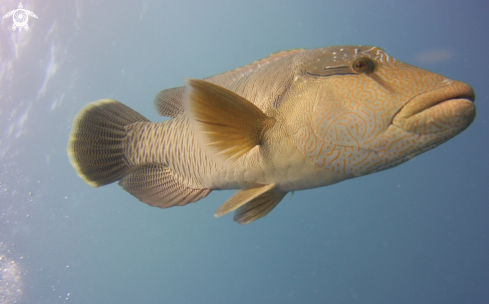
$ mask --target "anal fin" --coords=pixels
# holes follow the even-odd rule
[[[212,191],[209,189],[193,189],[187,187],[175,179],[170,169],[162,165],[154,164],[136,167],[127,175],[119,181],[119,185],[141,201],[149,205],[161,208],[166,208],[174,206],[182,206],[199,200],[207,196]]]

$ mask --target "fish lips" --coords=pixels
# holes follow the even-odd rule
[[[393,119],[392,124],[410,133],[423,134],[430,134],[456,130],[460,132],[469,126],[475,118],[476,109],[474,104],[475,96],[473,89],[468,85],[463,82],[448,80],[444,80],[447,85],[418,95],[409,100],[400,110]]]

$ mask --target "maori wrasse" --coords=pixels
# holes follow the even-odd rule
[[[154,100],[159,113],[172,119],[154,124],[117,100],[105,99],[90,103],[81,110],[74,120],[68,146],[69,158],[78,175],[89,184],[96,187],[117,181],[127,191],[143,202],[161,208],[186,205],[206,197],[212,190],[239,189],[237,193],[217,209],[215,216],[220,216],[235,210],[234,220],[244,225],[268,214],[288,192],[324,186],[394,167],[443,143],[466,129],[475,118],[474,92],[468,85],[396,60],[377,47],[365,46],[338,46],[306,50],[295,50],[280,52],[246,66],[202,80],[188,79],[185,86],[161,91]]]

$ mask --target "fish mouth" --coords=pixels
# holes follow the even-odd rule
[[[475,107],[474,102],[475,98],[475,94],[472,88],[468,85],[464,83],[447,79],[444,81],[448,84],[440,88],[417,95],[407,102],[393,118],[392,124],[401,128],[411,133],[424,134],[435,133],[449,129],[465,129],[475,119]]]

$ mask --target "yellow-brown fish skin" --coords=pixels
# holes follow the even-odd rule
[[[236,209],[235,222],[246,224],[264,216],[276,206],[287,192],[325,186],[351,178],[391,168],[439,145],[463,131],[475,119],[474,92],[470,86],[396,60],[377,47],[361,46],[340,46],[306,50],[294,50],[277,53],[244,67],[202,80],[188,79],[185,87],[163,90],[154,100],[159,113],[174,118],[160,123],[152,123],[117,101],[101,100],[82,109],[75,119],[68,147],[70,161],[79,175],[92,186],[99,186],[118,180],[122,187],[145,203],[163,208],[195,202],[217,189],[242,189],[215,211],[218,217]]]
[[[454,136],[466,128],[475,117],[475,108],[473,104],[474,94],[471,88],[467,85],[401,62],[394,59],[378,48],[370,48],[358,54],[373,59],[376,66],[372,73],[350,74],[339,77],[318,77],[312,80],[307,71],[297,80],[305,84],[296,92],[292,93],[291,104],[295,104],[307,94],[316,97],[309,106],[309,110],[297,109],[299,118],[287,120],[295,123],[289,127],[293,133],[297,143],[307,157],[319,165],[328,167],[335,172],[357,176],[383,170],[397,165],[419,154],[432,148]],[[415,108],[423,102],[416,96],[426,93],[424,100],[435,101],[452,100],[448,103],[435,104],[430,111],[438,115],[430,117],[417,115],[409,120],[412,125],[416,119],[420,127],[428,125],[428,121],[435,121],[441,128],[421,134],[401,123],[406,112],[406,108]],[[353,57],[338,63],[337,66],[349,66],[357,57]],[[305,98],[301,100],[312,100]]]

